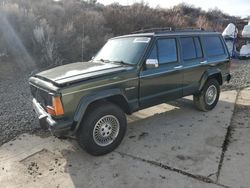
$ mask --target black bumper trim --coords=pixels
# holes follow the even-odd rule
[[[228,73],[224,75],[223,78],[223,83],[225,81],[229,82],[230,81],[232,76],[230,75],[232,74]]]
[[[230,81],[232,77],[231,74],[228,74],[226,78],[226,81],[229,82]]]

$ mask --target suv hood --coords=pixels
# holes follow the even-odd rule
[[[49,81],[55,84],[56,85],[62,85],[92,78],[102,75],[103,75],[115,72],[123,71],[127,69],[127,67],[122,65],[110,63],[84,62],[80,62],[76,63],[73,63],[53,68],[39,73],[34,76],[44,80]]]

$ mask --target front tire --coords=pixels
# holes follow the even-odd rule
[[[79,130],[78,129],[77,138],[78,142],[82,148],[83,148],[89,153],[96,156],[103,155],[112,151],[120,144],[124,136],[126,131],[127,123],[126,117],[123,111],[117,106],[111,103],[107,102],[101,102],[103,103],[98,103],[92,106],[84,117],[84,119]]]
[[[217,104],[219,99],[220,93],[220,86],[217,80],[215,79],[209,79],[205,84],[200,93],[194,95],[193,100],[196,107],[198,109],[202,111],[209,111],[213,109]]]

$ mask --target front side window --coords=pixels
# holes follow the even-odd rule
[[[176,62],[177,60],[177,55],[176,40],[174,39],[159,39],[157,43],[158,45],[158,52],[159,64],[163,64],[172,62]]]
[[[214,56],[223,55],[225,53],[224,48],[222,44],[222,42],[220,38],[218,37],[220,36],[205,36],[204,39],[204,43],[206,54],[209,56]]]
[[[99,60],[106,61],[122,61],[128,64],[134,65],[137,64],[143,55],[145,50],[149,43],[151,39],[152,38],[146,37],[129,37],[125,38],[122,38],[112,39],[107,42],[98,53],[93,60],[94,61],[101,61]]]
[[[158,59],[157,56],[157,48],[155,44],[152,49],[148,58],[149,59]]]

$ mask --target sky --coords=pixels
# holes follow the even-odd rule
[[[154,7],[159,6],[162,8],[169,8],[173,6],[183,2],[185,3],[194,5],[196,7],[200,7],[204,10],[207,10],[213,8],[218,8],[223,11],[223,12],[231,15],[236,16],[246,17],[250,15],[250,0],[143,0],[146,3],[148,3],[150,7],[156,8]],[[136,2],[141,2],[142,0],[102,0],[98,0],[98,2],[103,4],[106,5],[116,2],[123,5],[130,5]]]

